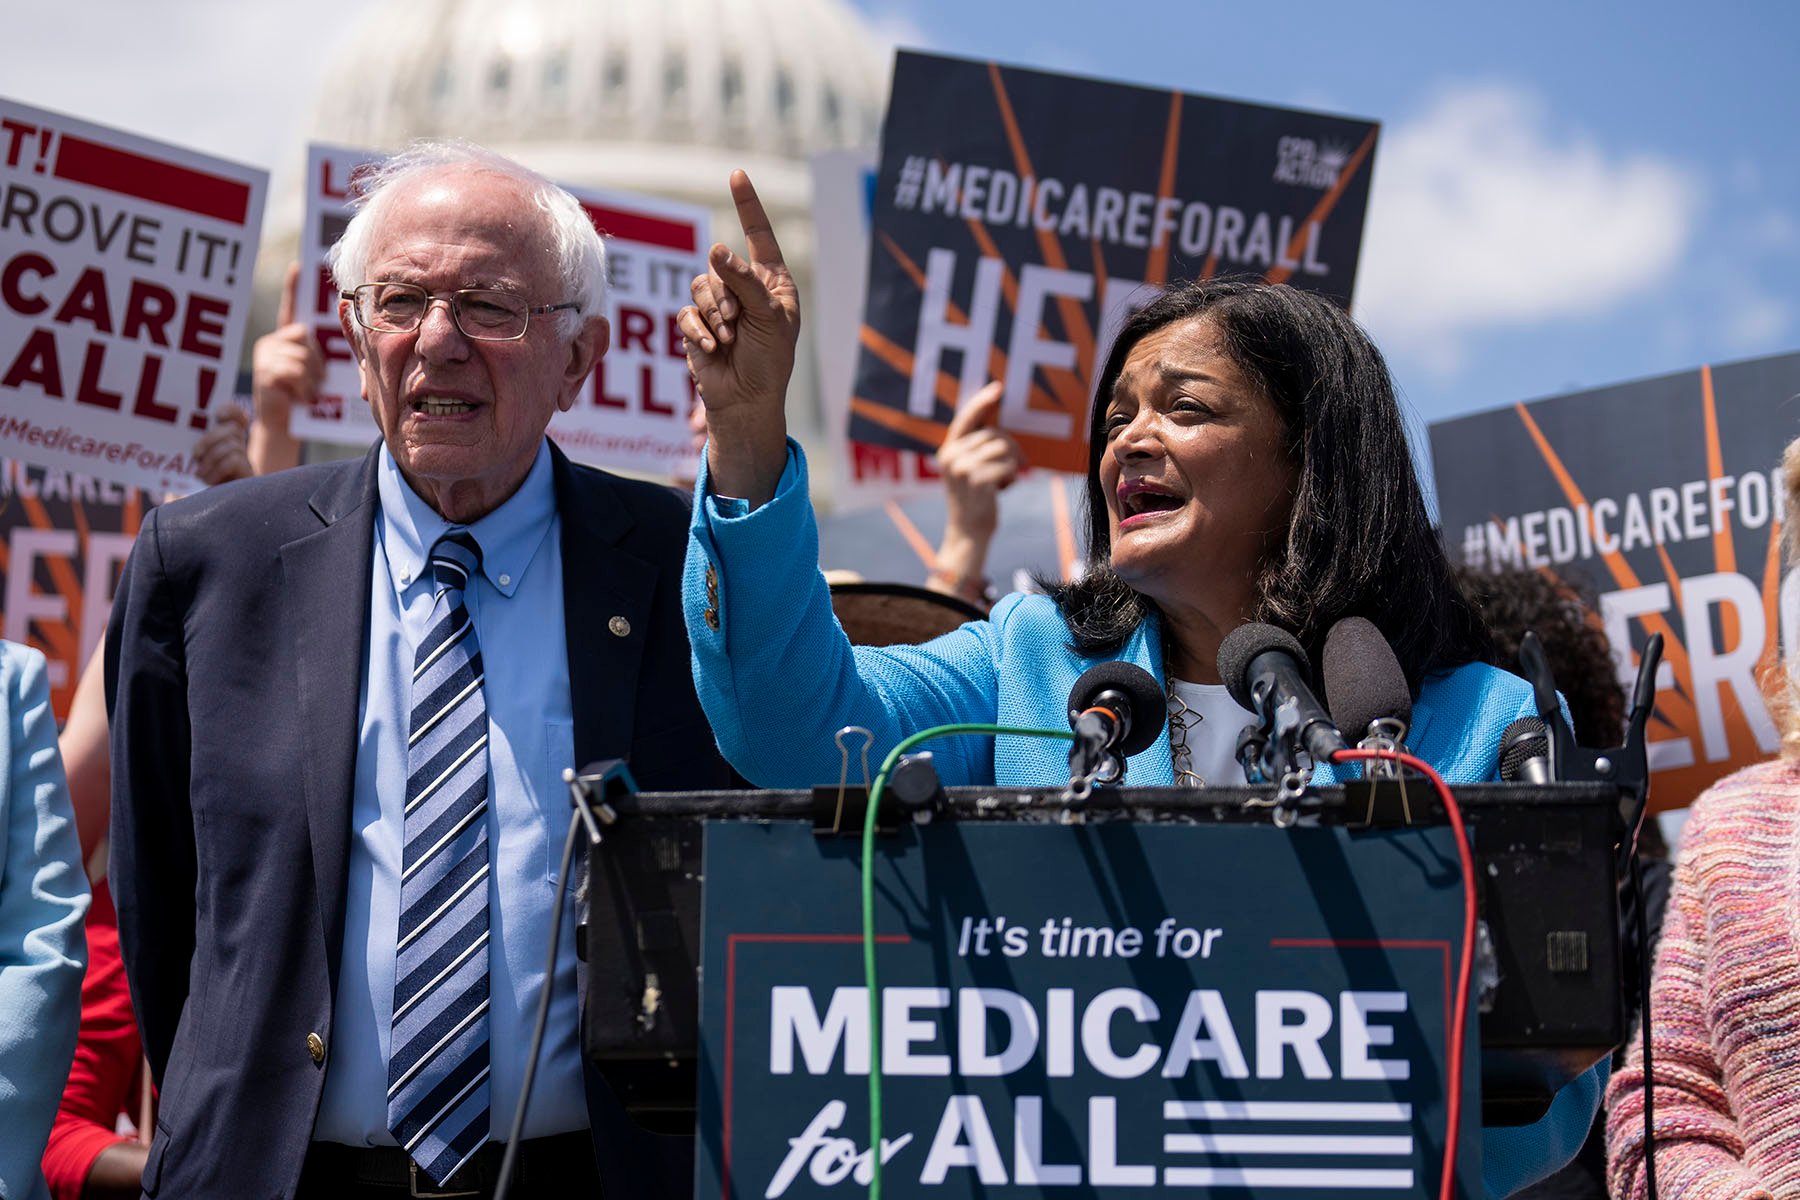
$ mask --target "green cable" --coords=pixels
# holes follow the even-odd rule
[[[881,1127],[881,1067],[880,1008],[875,959],[875,931],[873,871],[877,810],[886,781],[905,752],[923,741],[936,737],[967,734],[1028,736],[1073,741],[1073,732],[970,723],[932,727],[904,738],[886,756],[869,790],[863,831],[862,896],[864,968],[869,1007],[870,1055],[869,1095],[871,1176],[869,1194],[872,1200],[879,1200],[882,1174]]]

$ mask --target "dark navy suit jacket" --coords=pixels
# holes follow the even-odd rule
[[[300,1175],[328,1066],[331,1016],[342,942],[353,785],[376,515],[378,446],[361,460],[303,468],[223,486],[154,510],[145,521],[115,601],[106,646],[112,724],[113,808],[111,875],[133,1002],[162,1102],[143,1184],[147,1196],[291,1197]],[[731,786],[693,689],[679,595],[688,511],[671,490],[572,465],[552,447],[554,485],[561,525],[567,651],[577,764],[622,757],[647,791]],[[691,1189],[691,1138],[657,1138],[634,1127],[590,1067],[587,1103],[603,1182],[610,1196],[683,1194]],[[608,628],[615,615],[630,622],[625,637]]]

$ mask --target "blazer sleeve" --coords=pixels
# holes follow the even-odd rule
[[[107,637],[112,770],[111,881],[127,975],[144,1047],[157,1083],[162,1084],[180,1015],[186,1003],[195,936],[196,847],[189,793],[190,729],[181,589],[167,562],[168,538],[159,508],[146,517],[115,597]]]
[[[683,593],[696,688],[722,753],[740,773],[760,787],[801,787],[838,781],[844,762],[833,736],[844,726],[862,726],[874,734],[869,753],[871,775],[889,750],[908,733],[945,723],[994,721],[998,691],[994,626],[978,620],[920,647],[852,647],[833,614],[828,586],[818,567],[818,541],[801,450],[790,440],[788,465],[775,498],[751,512],[740,502],[710,494],[703,462],[690,534]],[[992,739],[959,737],[932,744],[940,779],[947,784],[992,782]],[[851,774],[860,782],[859,754],[852,753]]]
[[[0,1195],[31,1198],[42,1193],[40,1162],[74,1050],[85,952],[83,920],[90,899],[57,745],[44,659],[38,651],[0,642],[0,695],[5,741],[0,747],[5,792],[0,797],[0,1131]]]

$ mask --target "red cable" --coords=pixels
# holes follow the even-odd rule
[[[1460,810],[1447,784],[1427,763],[1410,754],[1388,750],[1346,749],[1331,754],[1334,763],[1370,760],[1393,761],[1425,775],[1436,788],[1454,834],[1462,871],[1464,899],[1463,934],[1448,1051],[1448,1070],[1445,1154],[1439,1192],[1440,1200],[1455,1200],[1454,1181],[1456,1142],[1461,1113],[1462,1081],[1462,1052],[1476,931],[1477,913],[1474,863]]]

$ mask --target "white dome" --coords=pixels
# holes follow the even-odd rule
[[[887,96],[892,60],[845,0],[379,0],[361,14],[318,100],[310,138],[349,147],[391,152],[418,138],[453,137],[480,143],[563,183],[676,199],[710,209],[714,238],[740,241],[725,183],[731,169],[745,168],[757,186],[805,298],[812,293],[811,183],[806,159],[822,151],[875,147]],[[271,328],[284,267],[297,250],[302,207],[298,179],[270,212],[258,265],[253,329]],[[816,454],[827,454],[809,331],[805,326],[788,404],[793,432]]]
[[[356,38],[334,69],[315,123],[322,134],[347,144],[387,148],[417,137],[454,136],[494,146],[562,142],[704,147],[769,158],[799,159],[817,151],[874,144],[886,92],[888,65],[859,18],[840,0],[384,0],[359,21]]]

